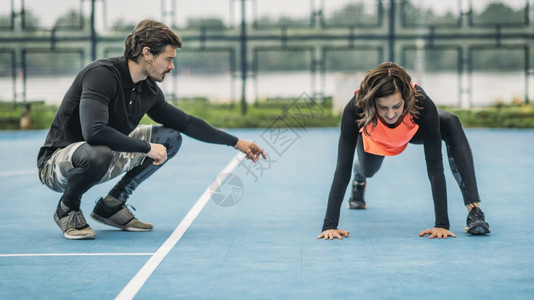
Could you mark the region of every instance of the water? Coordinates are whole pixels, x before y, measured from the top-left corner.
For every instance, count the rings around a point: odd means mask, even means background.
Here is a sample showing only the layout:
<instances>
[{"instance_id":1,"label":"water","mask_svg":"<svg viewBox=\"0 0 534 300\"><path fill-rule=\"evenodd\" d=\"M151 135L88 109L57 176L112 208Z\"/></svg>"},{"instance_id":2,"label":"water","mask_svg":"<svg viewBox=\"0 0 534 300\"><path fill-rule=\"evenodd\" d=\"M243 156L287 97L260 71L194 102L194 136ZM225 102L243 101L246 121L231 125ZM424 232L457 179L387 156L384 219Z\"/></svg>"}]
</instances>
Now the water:
<instances>
[{"instance_id":1,"label":"water","mask_svg":"<svg viewBox=\"0 0 534 300\"><path fill-rule=\"evenodd\" d=\"M425 74L421 76L413 76L414 81L418 82L438 105L482 106L494 104L498 102L511 103L515 100L523 101L526 89L525 84L525 75L520 72L515 73L474 73L470 76L462 79L466 86L470 86L471 96L467 93L459 94L460 82L457 73L445 73ZM292 73L262 73L250 78L247 82L247 102L253 102L256 98L279 97L298 97L305 93L309 95L324 90L324 95L335 97L335 102L346 103L363 78L364 73L326 73L324 77L318 74L314 77L310 72L294 72ZM215 75L177 75L168 77L160 85L166 94L175 94L179 97L205 97L215 102L221 102L238 101L241 96L241 83L240 79L229 74ZM42 100L51 104L58 104L74 78L74 74L70 76L38 77L28 77L26 100ZM6 101L12 101L14 88L20 91L24 90L19 79L15 87L11 78L0 77L0 99ZM534 100L534 78L529 78L529 98ZM19 93L18 100L23 99Z\"/></svg>"}]
</instances>

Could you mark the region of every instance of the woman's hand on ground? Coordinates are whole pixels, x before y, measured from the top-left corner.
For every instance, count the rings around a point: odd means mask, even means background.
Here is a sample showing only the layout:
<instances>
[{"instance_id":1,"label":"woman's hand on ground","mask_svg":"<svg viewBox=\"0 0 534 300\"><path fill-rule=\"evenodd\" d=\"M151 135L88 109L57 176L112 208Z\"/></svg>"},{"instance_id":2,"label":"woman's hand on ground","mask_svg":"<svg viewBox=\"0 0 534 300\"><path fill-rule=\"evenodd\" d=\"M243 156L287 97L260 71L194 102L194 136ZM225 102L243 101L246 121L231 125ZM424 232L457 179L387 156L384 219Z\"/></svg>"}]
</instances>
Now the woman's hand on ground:
<instances>
[{"instance_id":1,"label":"woman's hand on ground","mask_svg":"<svg viewBox=\"0 0 534 300\"><path fill-rule=\"evenodd\" d=\"M432 239L436 237L439 239L444 238L446 239L448 236L455 237L457 236L447 229L434 227L435 228L428 229L423 231L418 235L421 237L426 236L424 235L429 234L429 239Z\"/></svg>"},{"instance_id":2,"label":"woman's hand on ground","mask_svg":"<svg viewBox=\"0 0 534 300\"><path fill-rule=\"evenodd\" d=\"M322 232L317 238L320 239L324 238L326 240L331 240L335 238L342 239L343 239L342 236L348 237L349 236L349 232L347 231L336 229L330 229Z\"/></svg>"}]
</instances>

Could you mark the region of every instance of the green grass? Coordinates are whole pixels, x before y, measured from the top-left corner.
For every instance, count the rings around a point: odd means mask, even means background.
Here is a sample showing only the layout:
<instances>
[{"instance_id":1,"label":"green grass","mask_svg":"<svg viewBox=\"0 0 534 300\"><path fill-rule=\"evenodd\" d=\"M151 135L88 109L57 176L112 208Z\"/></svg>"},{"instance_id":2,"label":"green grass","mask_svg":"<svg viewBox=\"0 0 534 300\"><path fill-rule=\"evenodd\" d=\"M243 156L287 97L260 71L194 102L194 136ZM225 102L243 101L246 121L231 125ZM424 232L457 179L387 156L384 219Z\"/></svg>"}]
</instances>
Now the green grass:
<instances>
[{"instance_id":1,"label":"green grass","mask_svg":"<svg viewBox=\"0 0 534 300\"><path fill-rule=\"evenodd\" d=\"M280 127L338 127L340 122L340 115L333 115L331 107L331 99L317 102L313 102L309 99L278 99L267 99L254 104L248 104L246 116L241 116L241 108L239 104L231 103L224 104L218 103L210 103L204 97L195 99L181 99L173 103L186 112L205 120L212 125L219 128L265 128L273 126ZM448 107L442 108L458 114L464 127L509 128L534 128L534 105L517 104L513 105L497 105L488 107L472 109L463 109ZM48 105L40 103L32 105L32 124L31 129L48 129L57 111L57 105ZM4 102L0 104L0 130L19 129L19 119L23 111L23 107ZM146 115L140 123L147 124L155 124Z\"/></svg>"},{"instance_id":2,"label":"green grass","mask_svg":"<svg viewBox=\"0 0 534 300\"><path fill-rule=\"evenodd\" d=\"M468 127L501 128L534 128L534 105L516 104L512 105L497 105L488 107L473 109L443 108L458 115L462 122L463 126Z\"/></svg>"},{"instance_id":3,"label":"green grass","mask_svg":"<svg viewBox=\"0 0 534 300\"><path fill-rule=\"evenodd\" d=\"M10 130L19 129L20 123L20 118L23 113L24 107L20 105L15 105L10 102L0 102L0 130ZM30 129L45 129L49 128L58 108L56 105L47 105L43 103L36 103L31 106L31 117L32 123Z\"/></svg>"},{"instance_id":4,"label":"green grass","mask_svg":"<svg viewBox=\"0 0 534 300\"><path fill-rule=\"evenodd\" d=\"M217 128L266 128L272 126L276 122L282 122L275 125L282 124L288 127L334 127L339 125L340 117L332 115L331 102L330 98L321 103L315 103L308 99L300 99L295 103L295 99L270 99L253 104L248 104L246 116L242 116L240 104L231 103L227 104L214 103L210 103L204 98L198 99L184 99L178 101L177 106L181 109L190 114L200 118L206 121ZM153 124L152 120L145 116L141 122L145 124Z\"/></svg>"}]
</instances>

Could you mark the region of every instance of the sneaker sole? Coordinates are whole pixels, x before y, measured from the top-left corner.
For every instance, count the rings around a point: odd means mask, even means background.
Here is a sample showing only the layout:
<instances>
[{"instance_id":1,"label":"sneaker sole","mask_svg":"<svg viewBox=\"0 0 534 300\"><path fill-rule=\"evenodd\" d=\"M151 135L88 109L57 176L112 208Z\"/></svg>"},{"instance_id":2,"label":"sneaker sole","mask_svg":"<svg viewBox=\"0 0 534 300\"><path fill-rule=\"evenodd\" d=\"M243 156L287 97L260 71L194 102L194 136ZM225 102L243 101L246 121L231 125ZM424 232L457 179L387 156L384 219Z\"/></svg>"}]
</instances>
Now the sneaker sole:
<instances>
[{"instance_id":1,"label":"sneaker sole","mask_svg":"<svg viewBox=\"0 0 534 300\"><path fill-rule=\"evenodd\" d=\"M96 221L106 225L118 228L125 231L138 232L145 232L153 230L151 229L146 229L142 228L130 227L125 225L121 225L110 220L99 216L93 212L91 212L90 217Z\"/></svg>"},{"instance_id":2,"label":"sneaker sole","mask_svg":"<svg viewBox=\"0 0 534 300\"><path fill-rule=\"evenodd\" d=\"M55 223L59 226L59 228L63 235L65 239L76 240L89 240L94 239L96 238L96 234L90 234L83 236L78 236L70 235L63 231L63 230L61 227L61 223L57 214L54 214L54 219Z\"/></svg>"},{"instance_id":3,"label":"sneaker sole","mask_svg":"<svg viewBox=\"0 0 534 300\"><path fill-rule=\"evenodd\" d=\"M467 233L474 235L484 235L490 233L489 226L490 225L486 222L478 222L469 227L466 226L465 231Z\"/></svg>"},{"instance_id":4,"label":"sneaker sole","mask_svg":"<svg viewBox=\"0 0 534 300\"><path fill-rule=\"evenodd\" d=\"M91 240L96 238L96 235L92 235L92 234L84 236L75 236L69 235L66 233L63 234L64 238L72 240Z\"/></svg>"},{"instance_id":5,"label":"sneaker sole","mask_svg":"<svg viewBox=\"0 0 534 300\"><path fill-rule=\"evenodd\" d=\"M363 206L359 204L355 205L351 205L350 201L348 204L348 208L350 209L354 209L361 210L366 209L366 204L363 205Z\"/></svg>"}]
</instances>

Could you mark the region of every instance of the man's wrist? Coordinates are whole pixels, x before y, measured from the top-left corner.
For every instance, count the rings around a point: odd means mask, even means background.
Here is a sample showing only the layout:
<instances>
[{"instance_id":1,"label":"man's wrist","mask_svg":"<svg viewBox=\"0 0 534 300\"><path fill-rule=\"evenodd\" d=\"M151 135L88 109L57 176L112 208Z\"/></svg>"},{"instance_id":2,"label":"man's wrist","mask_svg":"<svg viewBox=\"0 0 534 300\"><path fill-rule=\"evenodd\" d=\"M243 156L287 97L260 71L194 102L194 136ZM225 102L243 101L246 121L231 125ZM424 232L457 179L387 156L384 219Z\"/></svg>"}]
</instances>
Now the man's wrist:
<instances>
[{"instance_id":1,"label":"man's wrist","mask_svg":"<svg viewBox=\"0 0 534 300\"><path fill-rule=\"evenodd\" d=\"M233 145L234 149L239 150L238 147L240 140L239 138L238 138L235 145L234 146Z\"/></svg>"}]
</instances>

